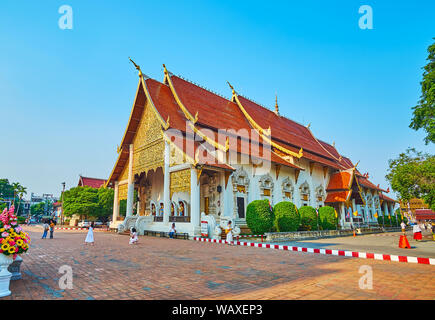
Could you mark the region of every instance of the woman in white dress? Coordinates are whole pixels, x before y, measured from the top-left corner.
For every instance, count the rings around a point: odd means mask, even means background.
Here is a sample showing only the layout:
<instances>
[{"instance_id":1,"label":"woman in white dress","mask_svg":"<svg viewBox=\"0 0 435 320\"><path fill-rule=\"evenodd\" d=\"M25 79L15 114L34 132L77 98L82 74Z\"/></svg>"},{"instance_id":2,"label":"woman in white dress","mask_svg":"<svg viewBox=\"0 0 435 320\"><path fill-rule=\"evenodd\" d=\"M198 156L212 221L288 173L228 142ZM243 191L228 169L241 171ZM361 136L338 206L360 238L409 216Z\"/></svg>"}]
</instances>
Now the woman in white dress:
<instances>
[{"instance_id":1,"label":"woman in white dress","mask_svg":"<svg viewBox=\"0 0 435 320\"><path fill-rule=\"evenodd\" d=\"M226 229L225 228L226 235L226 239L227 243L231 245L233 240L232 232L231 219L228 223L228 225Z\"/></svg>"},{"instance_id":2,"label":"woman in white dress","mask_svg":"<svg viewBox=\"0 0 435 320\"><path fill-rule=\"evenodd\" d=\"M138 240L138 238L137 233L135 228L132 228L130 233L130 237L129 244L137 244Z\"/></svg>"},{"instance_id":3,"label":"woman in white dress","mask_svg":"<svg viewBox=\"0 0 435 320\"><path fill-rule=\"evenodd\" d=\"M94 235L93 233L94 223L92 222L90 227L89 227L87 235L85 240L85 244L91 243L90 244L94 245Z\"/></svg>"}]
</instances>

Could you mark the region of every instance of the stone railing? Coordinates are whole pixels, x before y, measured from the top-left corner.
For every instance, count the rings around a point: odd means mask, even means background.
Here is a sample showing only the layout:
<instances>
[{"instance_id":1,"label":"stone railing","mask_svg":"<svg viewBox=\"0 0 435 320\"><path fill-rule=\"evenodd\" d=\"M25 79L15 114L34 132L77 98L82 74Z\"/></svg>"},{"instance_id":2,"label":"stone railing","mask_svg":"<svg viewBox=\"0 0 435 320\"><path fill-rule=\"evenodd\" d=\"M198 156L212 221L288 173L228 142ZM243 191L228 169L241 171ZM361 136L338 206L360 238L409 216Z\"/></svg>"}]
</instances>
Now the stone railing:
<instances>
[{"instance_id":1,"label":"stone railing","mask_svg":"<svg viewBox=\"0 0 435 320\"><path fill-rule=\"evenodd\" d=\"M346 230L332 230L310 231L282 232L265 233L266 237L266 241L275 242L283 241L306 240L332 237L353 236L353 230L349 229ZM373 228L356 228L355 230L357 234L363 234L382 233L383 231L381 227Z\"/></svg>"}]
</instances>

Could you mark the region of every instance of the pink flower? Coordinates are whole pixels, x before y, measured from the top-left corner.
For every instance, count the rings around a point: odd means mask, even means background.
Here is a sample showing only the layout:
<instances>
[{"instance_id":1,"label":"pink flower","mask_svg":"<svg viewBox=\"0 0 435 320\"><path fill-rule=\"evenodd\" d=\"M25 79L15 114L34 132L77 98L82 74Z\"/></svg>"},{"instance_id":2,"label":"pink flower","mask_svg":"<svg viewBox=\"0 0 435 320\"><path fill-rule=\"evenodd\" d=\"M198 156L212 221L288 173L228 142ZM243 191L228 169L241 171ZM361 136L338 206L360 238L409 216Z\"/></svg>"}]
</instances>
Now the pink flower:
<instances>
[{"instance_id":1,"label":"pink flower","mask_svg":"<svg viewBox=\"0 0 435 320\"><path fill-rule=\"evenodd\" d=\"M15 245L15 241L11 240L10 239L9 243L12 247L13 246Z\"/></svg>"},{"instance_id":2,"label":"pink flower","mask_svg":"<svg viewBox=\"0 0 435 320\"><path fill-rule=\"evenodd\" d=\"M16 231L17 232L21 232L22 230L21 226L19 226L15 229Z\"/></svg>"},{"instance_id":3,"label":"pink flower","mask_svg":"<svg viewBox=\"0 0 435 320\"><path fill-rule=\"evenodd\" d=\"M5 224L4 227L5 229L9 229L12 227L9 225Z\"/></svg>"},{"instance_id":4,"label":"pink flower","mask_svg":"<svg viewBox=\"0 0 435 320\"><path fill-rule=\"evenodd\" d=\"M15 252L18 252L19 250L19 248L17 246L15 249ZM15 258L14 257L14 259L15 259Z\"/></svg>"},{"instance_id":5,"label":"pink flower","mask_svg":"<svg viewBox=\"0 0 435 320\"><path fill-rule=\"evenodd\" d=\"M12 221L11 224L12 225L14 226L18 224L17 223L16 221Z\"/></svg>"},{"instance_id":6,"label":"pink flower","mask_svg":"<svg viewBox=\"0 0 435 320\"><path fill-rule=\"evenodd\" d=\"M5 238L10 234L8 232L4 232L0 235Z\"/></svg>"}]
</instances>

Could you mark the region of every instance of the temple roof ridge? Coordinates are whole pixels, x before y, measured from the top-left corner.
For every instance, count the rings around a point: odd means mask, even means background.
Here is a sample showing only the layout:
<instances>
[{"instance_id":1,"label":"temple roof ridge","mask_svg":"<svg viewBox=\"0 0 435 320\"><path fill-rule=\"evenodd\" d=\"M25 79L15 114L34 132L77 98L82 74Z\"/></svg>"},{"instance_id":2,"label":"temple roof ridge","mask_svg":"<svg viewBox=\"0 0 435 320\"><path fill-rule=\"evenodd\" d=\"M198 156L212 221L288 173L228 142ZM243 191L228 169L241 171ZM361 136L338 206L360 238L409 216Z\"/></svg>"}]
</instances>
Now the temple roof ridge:
<instances>
[{"instance_id":1,"label":"temple roof ridge","mask_svg":"<svg viewBox=\"0 0 435 320\"><path fill-rule=\"evenodd\" d=\"M172 75L177 77L198 87L209 92L218 96L229 101L231 101L231 99L226 96L225 96L222 94L212 90L202 85L190 80L191 79L186 78L181 75L176 75L172 74Z\"/></svg>"}]
</instances>

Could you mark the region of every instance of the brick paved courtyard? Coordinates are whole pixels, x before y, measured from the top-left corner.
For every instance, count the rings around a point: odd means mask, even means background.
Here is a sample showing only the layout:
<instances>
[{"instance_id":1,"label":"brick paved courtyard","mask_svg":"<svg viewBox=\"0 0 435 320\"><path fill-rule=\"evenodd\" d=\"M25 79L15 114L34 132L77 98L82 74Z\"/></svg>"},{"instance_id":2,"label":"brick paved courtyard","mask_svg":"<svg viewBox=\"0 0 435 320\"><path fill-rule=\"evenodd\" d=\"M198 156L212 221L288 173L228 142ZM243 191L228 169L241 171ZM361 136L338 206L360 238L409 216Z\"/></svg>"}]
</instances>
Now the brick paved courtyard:
<instances>
[{"instance_id":1,"label":"brick paved courtyard","mask_svg":"<svg viewBox=\"0 0 435 320\"><path fill-rule=\"evenodd\" d=\"M32 239L31 251L23 257L22 272L23 280L11 281L12 295L4 299L182 299L435 299L435 266L360 259L267 249L232 246L183 240L177 240L148 237L140 237L138 246L128 245L128 237L111 233L95 232L96 246L84 246L85 232L55 231L55 239L41 240L39 229L26 227ZM62 265L71 265L74 274L73 289L60 290L57 280L63 275L57 272ZM359 288L359 267L366 264L373 268L373 290L363 290Z\"/></svg>"}]
</instances>

